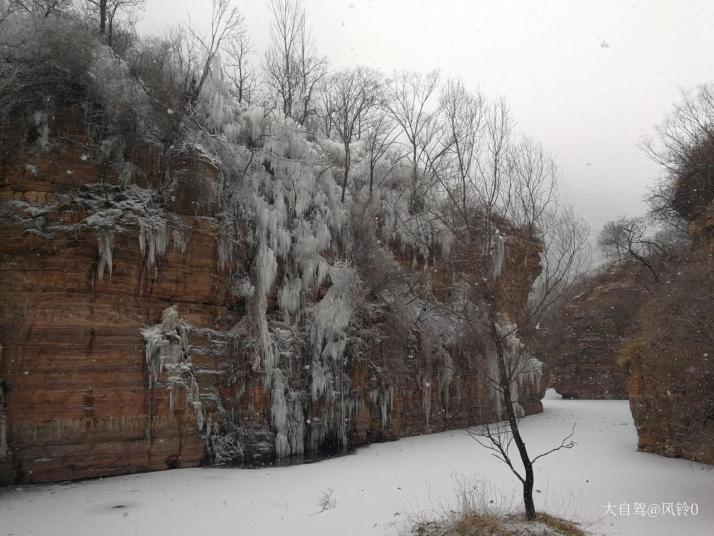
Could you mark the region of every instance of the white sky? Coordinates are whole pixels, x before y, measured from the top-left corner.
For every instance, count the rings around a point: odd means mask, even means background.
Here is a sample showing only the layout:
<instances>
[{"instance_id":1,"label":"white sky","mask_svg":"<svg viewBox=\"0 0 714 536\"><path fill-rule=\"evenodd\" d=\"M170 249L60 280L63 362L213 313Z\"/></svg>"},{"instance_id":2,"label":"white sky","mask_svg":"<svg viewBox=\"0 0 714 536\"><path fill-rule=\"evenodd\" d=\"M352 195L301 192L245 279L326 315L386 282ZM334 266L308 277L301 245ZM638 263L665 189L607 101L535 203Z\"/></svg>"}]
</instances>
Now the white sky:
<instances>
[{"instance_id":1,"label":"white sky","mask_svg":"<svg viewBox=\"0 0 714 536\"><path fill-rule=\"evenodd\" d=\"M400 68L427 70L438 67L445 76L458 76L473 89L480 89L490 98L504 97L510 105L521 132L541 142L559 163L561 197L572 205L596 227L620 215L644 213L642 198L660 171L637 146L679 99L679 88L689 88L714 79L714 65L710 55L714 49L714 3L710 0L656 0L638 1L510 0L304 0L311 29L320 53L325 54L335 69L365 64L388 72ZM211 0L148 0L139 30L159 34L167 26L187 21L189 12L195 28L208 28ZM246 17L249 34L261 54L268 39L270 21L267 0L233 0Z\"/></svg>"}]
</instances>

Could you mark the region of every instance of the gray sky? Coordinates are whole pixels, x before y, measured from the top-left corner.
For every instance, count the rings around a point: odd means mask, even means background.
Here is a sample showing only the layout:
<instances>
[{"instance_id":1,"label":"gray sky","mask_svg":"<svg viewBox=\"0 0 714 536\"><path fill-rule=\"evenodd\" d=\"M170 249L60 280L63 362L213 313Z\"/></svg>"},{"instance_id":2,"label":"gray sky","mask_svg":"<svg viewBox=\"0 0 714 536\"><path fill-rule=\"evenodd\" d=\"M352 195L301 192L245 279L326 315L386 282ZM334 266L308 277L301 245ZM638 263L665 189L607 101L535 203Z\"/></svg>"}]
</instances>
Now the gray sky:
<instances>
[{"instance_id":1,"label":"gray sky","mask_svg":"<svg viewBox=\"0 0 714 536\"><path fill-rule=\"evenodd\" d=\"M521 1L489 0L304 0L311 29L320 53L325 54L335 69L364 64L389 72L398 68L425 70L439 68L445 76L458 76L471 88L481 90L490 98L504 97L510 105L520 132L541 142L559 163L561 195L596 227L620 215L644 213L642 198L660 171L638 147L644 136L650 135L679 97L679 88L689 88L714 79L714 65L710 55L714 50L714 2L707 0L587 1L559 0ZM190 12L193 27L208 28L211 0L149 0L139 30L160 34L166 26L187 21ZM245 15L249 33L259 52L265 50L270 22L267 0L233 0Z\"/></svg>"}]
</instances>

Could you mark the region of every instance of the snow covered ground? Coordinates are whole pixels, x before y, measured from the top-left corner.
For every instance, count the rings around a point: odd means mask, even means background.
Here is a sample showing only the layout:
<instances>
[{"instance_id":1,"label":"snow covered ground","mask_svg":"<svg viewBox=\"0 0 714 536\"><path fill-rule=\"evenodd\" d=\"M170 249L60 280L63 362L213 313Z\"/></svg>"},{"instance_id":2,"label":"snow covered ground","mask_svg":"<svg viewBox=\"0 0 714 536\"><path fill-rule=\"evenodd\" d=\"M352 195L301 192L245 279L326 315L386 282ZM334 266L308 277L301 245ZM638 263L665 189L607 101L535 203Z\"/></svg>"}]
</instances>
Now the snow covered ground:
<instances>
[{"instance_id":1,"label":"snow covered ground","mask_svg":"<svg viewBox=\"0 0 714 536\"><path fill-rule=\"evenodd\" d=\"M237 536L276 535L342 535L395 534L413 515L438 515L444 504L452 500L456 479L473 478L491 482L501 496L511 496L517 505L517 483L506 468L462 432L449 432L369 446L349 456L309 465L260 469L190 469L101 479L62 485L18 487L0 491L0 536L42 535L55 536L232 534ZM548 456L537 465L537 508L584 522L584 528L596 534L649 535L710 535L714 526L714 467L642 453L636 451L636 436L627 401L567 401L549 398L544 401L545 413L522 420L528 448L536 454L567 433L575 420L577 447ZM641 516L635 511L636 503L644 503L654 515L654 505L673 503L674 515ZM329 490L333 490L334 506L320 513L319 499ZM697 516L676 511L677 503L698 504ZM605 515L609 502L618 516Z\"/></svg>"}]
</instances>

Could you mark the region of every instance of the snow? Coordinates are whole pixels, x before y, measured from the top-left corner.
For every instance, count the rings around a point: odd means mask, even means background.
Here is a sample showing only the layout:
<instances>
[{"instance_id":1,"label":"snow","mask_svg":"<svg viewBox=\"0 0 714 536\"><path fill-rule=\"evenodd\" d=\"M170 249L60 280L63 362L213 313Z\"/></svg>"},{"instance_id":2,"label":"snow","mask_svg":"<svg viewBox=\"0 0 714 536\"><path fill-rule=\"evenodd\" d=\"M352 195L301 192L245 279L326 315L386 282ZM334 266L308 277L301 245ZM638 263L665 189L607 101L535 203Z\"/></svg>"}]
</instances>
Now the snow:
<instances>
[{"instance_id":1,"label":"snow","mask_svg":"<svg viewBox=\"0 0 714 536\"><path fill-rule=\"evenodd\" d=\"M282 534L333 535L392 534L414 515L438 515L445 502L455 503L452 495L458 479L475 477L488 482L518 505L518 487L506 468L462 432L454 431L368 446L351 455L314 464L258 469L199 468L117 477L59 485L15 487L0 495L0 535L52 534L57 536L144 535L242 534L254 536ZM543 458L536 466L536 507L584 522L586 529L596 534L639 536L682 534L693 536L710 534L714 519L714 467L637 452L635 432L627 401L572 401L546 398L543 414L523 419L523 432L531 452L538 453L569 432L573 422L577 422L575 448ZM640 502L648 504L679 501L699 504L699 514L693 517L605 517L605 505ZM319 514L319 500L329 488L334 490L335 506Z\"/></svg>"},{"instance_id":2,"label":"snow","mask_svg":"<svg viewBox=\"0 0 714 536\"><path fill-rule=\"evenodd\" d=\"M132 226L138 227L139 246L148 267L156 269L156 260L165 253L169 240L169 230L176 251L185 252L186 244L183 224L178 216L165 213L152 191L133 184L123 187L96 183L84 185L70 197L72 209L79 207L87 212L88 216L79 223L67 224L57 222L57 212L67 208L56 204L31 205L23 201L14 200L0 204L0 212L12 214L12 221L24 227L26 231L50 240L58 233L73 233L85 229L91 229L96 232L98 257L97 274L100 281L107 271L111 277L113 266L113 248L118 236Z\"/></svg>"},{"instance_id":3,"label":"snow","mask_svg":"<svg viewBox=\"0 0 714 536\"><path fill-rule=\"evenodd\" d=\"M148 372L148 386L151 391L157 386L168 390L170 411L174 413L176 402L183 392L186 409L194 411L197 426L205 442L211 461L216 464L229 463L234 460L243 458L243 446L239 438L239 432L232 422L226 419L222 424L212 422L208 415L202 401L209 400L218 405L219 412L225 415L226 411L217 395L215 385L200 385L195 374L222 374L222 371L208 371L204 369L195 369L192 360L192 355L216 355L224 353L228 338L233 336L228 332L221 332L206 328L197 328L181 318L177 306L170 306L163 311L161 323L143 328L140 332L144 339L146 364ZM190 344L191 333L195 333L208 342L202 346ZM147 425L146 432L147 441L151 436L151 427Z\"/></svg>"}]
</instances>

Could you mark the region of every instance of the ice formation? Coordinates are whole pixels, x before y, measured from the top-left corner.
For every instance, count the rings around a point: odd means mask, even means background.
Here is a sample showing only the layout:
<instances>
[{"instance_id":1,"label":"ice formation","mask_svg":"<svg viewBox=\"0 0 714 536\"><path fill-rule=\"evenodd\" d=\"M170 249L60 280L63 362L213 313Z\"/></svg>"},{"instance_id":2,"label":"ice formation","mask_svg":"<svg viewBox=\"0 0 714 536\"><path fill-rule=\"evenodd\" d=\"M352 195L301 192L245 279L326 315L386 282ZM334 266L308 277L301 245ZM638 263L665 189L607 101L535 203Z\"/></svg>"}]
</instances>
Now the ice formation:
<instances>
[{"instance_id":1,"label":"ice formation","mask_svg":"<svg viewBox=\"0 0 714 536\"><path fill-rule=\"evenodd\" d=\"M389 422L390 415L393 410L394 394L394 387L391 385L387 387L381 385L369 391L369 396L370 402L379 408L380 413L379 413L381 425L383 430L386 429Z\"/></svg>"},{"instance_id":2,"label":"ice formation","mask_svg":"<svg viewBox=\"0 0 714 536\"><path fill-rule=\"evenodd\" d=\"M213 330L196 328L181 318L176 305L163 310L161 323L143 328L141 332L144 339L145 357L148 374L148 388L152 390L157 387L169 390L169 411L174 412L176 403L182 392L187 406L195 415L197 428L206 443L207 450L216 464L233 462L242 458L243 454L240 430L231 419L222 405L220 396L213 387L201 385L198 376L203 372L195 368L191 356L199 354L223 355L226 350L227 341L232 335ZM214 421L206 406L207 401L215 405L222 418L221 424ZM209 341L209 347L202 347L191 344L191 337L195 334ZM151 424L147 428L147 439L151 441Z\"/></svg>"},{"instance_id":3,"label":"ice formation","mask_svg":"<svg viewBox=\"0 0 714 536\"><path fill-rule=\"evenodd\" d=\"M114 234L112 228L106 228L98 230L97 235L99 262L98 260L97 273L99 280L102 280L106 268L111 276L113 268L112 252L114 245Z\"/></svg>"},{"instance_id":4,"label":"ice formation","mask_svg":"<svg viewBox=\"0 0 714 536\"><path fill-rule=\"evenodd\" d=\"M240 180L232 183L224 193L224 215L231 224L238 218L250 222L250 233L244 237L256 252L249 279L237 272L232 241L223 238L218 250L220 264L235 273L234 293L248 301L252 315L253 354L252 369L263 374L263 382L271 395L270 423L275 435L275 450L278 456L302 454L306 449L318 450L326 436L337 435L346 439L346 422L348 418L344 366L341 362L347 341L346 331L350 320L348 288L355 271L343 266L332 266L325 256L339 248L345 221L345 211L336 201L336 185L329 170L319 171L320 149L306 140L299 127L290 118L268 116L255 106L233 113L226 112L225 103L215 102L211 105L212 129L245 141L252 147ZM293 376L291 362L308 342L314 347L310 386L307 392L292 387ZM307 416L308 406L315 408L318 397L325 400L323 415ZM325 297L314 306L309 305L324 285L330 285ZM276 296L280 315L276 315L269 307L270 296ZM308 325L313 325L309 340L302 334ZM344 387L338 394L337 381Z\"/></svg>"},{"instance_id":5,"label":"ice formation","mask_svg":"<svg viewBox=\"0 0 714 536\"><path fill-rule=\"evenodd\" d=\"M500 278L502 273L506 250L505 240L500 231L496 230L495 231L492 238L493 242L491 251L492 263L491 276L495 279Z\"/></svg>"}]
</instances>

